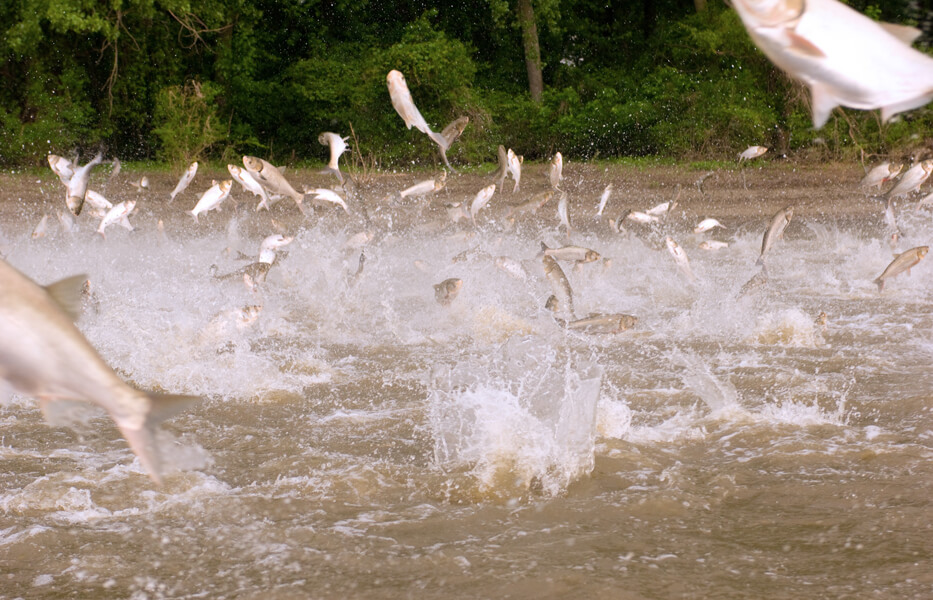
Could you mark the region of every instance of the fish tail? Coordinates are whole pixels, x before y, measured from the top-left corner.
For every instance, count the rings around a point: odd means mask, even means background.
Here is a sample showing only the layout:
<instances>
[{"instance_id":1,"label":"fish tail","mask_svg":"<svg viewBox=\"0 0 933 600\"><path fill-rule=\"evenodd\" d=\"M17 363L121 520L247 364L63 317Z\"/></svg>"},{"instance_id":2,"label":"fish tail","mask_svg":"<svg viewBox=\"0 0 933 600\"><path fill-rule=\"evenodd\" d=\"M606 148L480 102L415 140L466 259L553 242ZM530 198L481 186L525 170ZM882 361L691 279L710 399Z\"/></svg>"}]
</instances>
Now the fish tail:
<instances>
[{"instance_id":1,"label":"fish tail","mask_svg":"<svg viewBox=\"0 0 933 600\"><path fill-rule=\"evenodd\" d=\"M880 278L880 277L873 281L878 287L878 289L879 293L883 291L884 284L884 280L884 279Z\"/></svg>"},{"instance_id":2,"label":"fish tail","mask_svg":"<svg viewBox=\"0 0 933 600\"><path fill-rule=\"evenodd\" d=\"M756 262L756 266L759 266L764 267L765 265L764 259L764 255L762 254L758 259Z\"/></svg>"},{"instance_id":3,"label":"fish tail","mask_svg":"<svg viewBox=\"0 0 933 600\"><path fill-rule=\"evenodd\" d=\"M199 224L198 214L193 210L187 212L193 216L193 217L196 224Z\"/></svg>"},{"instance_id":4,"label":"fish tail","mask_svg":"<svg viewBox=\"0 0 933 600\"><path fill-rule=\"evenodd\" d=\"M448 141L444 136L439 133L428 130L426 133L440 148L443 155L449 147L450 145Z\"/></svg>"},{"instance_id":5,"label":"fish tail","mask_svg":"<svg viewBox=\"0 0 933 600\"><path fill-rule=\"evenodd\" d=\"M163 421L186 409L200 399L192 396L161 394L152 392L139 391L145 399L146 411L141 425L136 427L134 423L122 422L112 415L123 436L149 476L157 484L161 484L161 478L162 456L156 443L156 434L157 426Z\"/></svg>"}]
</instances>

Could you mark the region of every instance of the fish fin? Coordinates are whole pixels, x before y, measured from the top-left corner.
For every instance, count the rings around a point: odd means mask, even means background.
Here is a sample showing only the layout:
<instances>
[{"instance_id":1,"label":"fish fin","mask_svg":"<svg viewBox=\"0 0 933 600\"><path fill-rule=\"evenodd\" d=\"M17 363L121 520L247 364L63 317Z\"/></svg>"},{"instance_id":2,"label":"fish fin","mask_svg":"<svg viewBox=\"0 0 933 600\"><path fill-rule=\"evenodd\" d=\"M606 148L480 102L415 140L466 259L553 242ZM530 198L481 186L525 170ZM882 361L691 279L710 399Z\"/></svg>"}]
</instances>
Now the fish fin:
<instances>
[{"instance_id":1,"label":"fish fin","mask_svg":"<svg viewBox=\"0 0 933 600\"><path fill-rule=\"evenodd\" d=\"M48 285L44 288L52 298L63 310L67 314L74 320L79 319L81 312L81 300L85 282L88 280L87 275L82 274L67 278Z\"/></svg>"},{"instance_id":2,"label":"fish fin","mask_svg":"<svg viewBox=\"0 0 933 600\"><path fill-rule=\"evenodd\" d=\"M280 166L275 168L281 173L279 174L285 175L286 170L286 166Z\"/></svg>"},{"instance_id":3,"label":"fish fin","mask_svg":"<svg viewBox=\"0 0 933 600\"><path fill-rule=\"evenodd\" d=\"M759 266L764 267L765 265L764 259L764 255L761 255L756 262L756 266Z\"/></svg>"},{"instance_id":4,"label":"fish fin","mask_svg":"<svg viewBox=\"0 0 933 600\"><path fill-rule=\"evenodd\" d=\"M928 89L923 93L905 101L885 106L881 110L882 121L886 122L896 114L920 107L933 100L933 89Z\"/></svg>"},{"instance_id":5,"label":"fish fin","mask_svg":"<svg viewBox=\"0 0 933 600\"><path fill-rule=\"evenodd\" d=\"M884 280L880 277L873 281L878 287L878 289L879 293L883 291L884 284Z\"/></svg>"},{"instance_id":6,"label":"fish fin","mask_svg":"<svg viewBox=\"0 0 933 600\"><path fill-rule=\"evenodd\" d=\"M191 406L201 399L192 396L161 394L149 392L139 392L148 398L148 408L144 421L141 426L137 428L118 421L114 419L123 436L152 480L157 484L161 484L161 475L162 457L155 443L155 435L158 424Z\"/></svg>"},{"instance_id":7,"label":"fish fin","mask_svg":"<svg viewBox=\"0 0 933 600\"><path fill-rule=\"evenodd\" d=\"M818 84L814 84L810 86L811 92L811 106L814 129L819 129L823 127L828 120L833 109L838 106L838 102L833 94L828 91L828 89Z\"/></svg>"},{"instance_id":8,"label":"fish fin","mask_svg":"<svg viewBox=\"0 0 933 600\"><path fill-rule=\"evenodd\" d=\"M791 42L789 48L790 51L812 58L825 58L826 54L814 44L804 37L798 34L792 29L788 29L786 33Z\"/></svg>"},{"instance_id":9,"label":"fish fin","mask_svg":"<svg viewBox=\"0 0 933 600\"><path fill-rule=\"evenodd\" d=\"M198 214L193 210L188 212L190 213L193 217L196 224L199 224Z\"/></svg>"},{"instance_id":10,"label":"fish fin","mask_svg":"<svg viewBox=\"0 0 933 600\"><path fill-rule=\"evenodd\" d=\"M922 31L914 27L903 25L884 22L880 22L879 25L888 33L903 43L908 46L912 46L913 42L922 34Z\"/></svg>"}]
</instances>

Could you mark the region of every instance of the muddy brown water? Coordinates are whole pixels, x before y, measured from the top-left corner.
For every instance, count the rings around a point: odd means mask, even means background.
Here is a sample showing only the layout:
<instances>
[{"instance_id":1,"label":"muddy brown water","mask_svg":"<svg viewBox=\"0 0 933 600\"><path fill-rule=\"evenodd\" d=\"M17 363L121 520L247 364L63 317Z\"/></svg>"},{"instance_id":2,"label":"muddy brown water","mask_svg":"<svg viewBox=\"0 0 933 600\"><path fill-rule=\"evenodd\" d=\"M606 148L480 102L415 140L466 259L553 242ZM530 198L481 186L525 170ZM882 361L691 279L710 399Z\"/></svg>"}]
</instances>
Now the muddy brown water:
<instances>
[{"instance_id":1,"label":"muddy brown water","mask_svg":"<svg viewBox=\"0 0 933 600\"><path fill-rule=\"evenodd\" d=\"M613 335L564 331L543 307L551 290L536 257L541 242L560 247L568 238L558 224L556 196L536 213L505 220L506 208L547 189L546 166L526 164L519 193L509 179L473 223L448 221L445 203L468 202L493 176L475 173L450 176L445 190L421 199L391 200L390 195L432 174L387 173L362 180L350 214L322 205L303 219L289 199L257 214L254 198L237 187L221 211L202 215L198 227L186 213L220 173L199 173L190 189L168 204L175 176L150 173L151 191L139 194L128 182L145 173L94 174L91 186L115 202L138 197L133 233L112 225L105 241L94 234L98 220L82 214L72 235L61 231L54 213L64 208L62 185L50 174L0 173L0 254L42 284L86 272L94 294L77 325L120 375L140 388L200 395L203 403L164 424L161 445L172 467L161 488L153 485L107 418L93 412L66 426L46 423L34 400L3 391L0 419L0 598L933 598L933 401L931 393L933 269L924 261L879 292L872 282L893 258L881 203L857 189L861 166L772 163L709 171L569 162L564 169L574 244L598 250L603 259L584 265L562 264L573 290L576 314L625 313L639 317L634 329ZM211 275L241 268L272 232L294 235L258 291ZM756 274L763 233L773 213L790 204L796 211L784 237L768 252L768 279L741 292ZM931 215L903 201L898 208L901 250L933 241ZM676 197L680 205L657 225L630 224L622 235L607 223L629 208L643 210ZM687 281L663 244L668 234L686 250L697 283ZM454 276L464 283L448 307L435 302L433 285ZM334 178L305 170L285 173L297 186L331 187ZM247 305L263 306L256 322L238 327L236 311ZM615 187L602 220L594 217L600 193L609 182ZM706 216L726 226L698 236L691 230ZM30 237L43 213L52 221L45 237ZM708 238L730 243L715 253L698 248ZM513 273L495 266L501 256L517 261Z\"/></svg>"}]
</instances>

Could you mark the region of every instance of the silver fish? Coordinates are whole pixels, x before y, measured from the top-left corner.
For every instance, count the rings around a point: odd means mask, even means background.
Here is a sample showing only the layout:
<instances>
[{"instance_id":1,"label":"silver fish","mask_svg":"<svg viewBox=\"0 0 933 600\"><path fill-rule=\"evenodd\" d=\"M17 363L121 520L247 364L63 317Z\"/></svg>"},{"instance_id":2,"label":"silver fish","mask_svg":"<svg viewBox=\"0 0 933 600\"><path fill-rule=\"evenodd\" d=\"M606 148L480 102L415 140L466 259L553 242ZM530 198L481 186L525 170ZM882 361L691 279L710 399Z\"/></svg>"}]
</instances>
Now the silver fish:
<instances>
[{"instance_id":1,"label":"silver fish","mask_svg":"<svg viewBox=\"0 0 933 600\"><path fill-rule=\"evenodd\" d=\"M128 219L129 214L134 210L136 204L136 200L129 200L120 203L110 209L101 222L97 231L104 239L106 239L105 230L110 224L119 223L129 231L133 231L134 227L130 223Z\"/></svg>"},{"instance_id":2,"label":"silver fish","mask_svg":"<svg viewBox=\"0 0 933 600\"><path fill-rule=\"evenodd\" d=\"M405 123L408 129L414 127L427 135L446 153L448 146L447 141L444 136L431 130L426 121L414 103L403 74L395 69L387 73L387 84L392 104Z\"/></svg>"},{"instance_id":3,"label":"silver fish","mask_svg":"<svg viewBox=\"0 0 933 600\"><path fill-rule=\"evenodd\" d=\"M548 190L536 194L530 199L519 205L510 206L506 215L506 219L518 214L522 214L528 212L534 213L548 202L553 197L554 191Z\"/></svg>"},{"instance_id":4,"label":"silver fish","mask_svg":"<svg viewBox=\"0 0 933 600\"><path fill-rule=\"evenodd\" d=\"M319 135L318 140L320 144L329 146L329 161L325 171L330 172L336 175L341 184L345 181L339 167L339 157L346 151L348 147L346 143L348 137L342 137L338 134L331 132L324 132Z\"/></svg>"},{"instance_id":5,"label":"silver fish","mask_svg":"<svg viewBox=\"0 0 933 600\"><path fill-rule=\"evenodd\" d=\"M886 161L871 169L863 178L859 183L859 187L865 188L880 187L886 182L895 178L900 173L903 168L903 163L893 163Z\"/></svg>"},{"instance_id":6,"label":"silver fish","mask_svg":"<svg viewBox=\"0 0 933 600\"><path fill-rule=\"evenodd\" d=\"M102 154L98 153L94 158L82 167L75 165L75 169L74 173L70 179L67 187L66 204L75 216L80 215L84 203L90 176L91 169L102 162Z\"/></svg>"},{"instance_id":7,"label":"silver fish","mask_svg":"<svg viewBox=\"0 0 933 600\"><path fill-rule=\"evenodd\" d=\"M302 204L303 195L296 191L286 179L280 170L264 159L252 156L243 156L243 164L252 177L271 195L276 194L292 198L296 203L300 212L307 214Z\"/></svg>"},{"instance_id":8,"label":"silver fish","mask_svg":"<svg viewBox=\"0 0 933 600\"><path fill-rule=\"evenodd\" d=\"M556 260L552 257L542 252L541 257L545 275L551 288L556 304L549 307L558 315L564 317L568 316L573 318L574 314L572 290L568 279ZM542 244L542 251L547 249L546 245Z\"/></svg>"},{"instance_id":9,"label":"silver fish","mask_svg":"<svg viewBox=\"0 0 933 600\"><path fill-rule=\"evenodd\" d=\"M889 199L893 199L902 196L908 195L919 189L922 184L928 179L933 169L933 159L928 159L918 163L905 172L896 185L884 196Z\"/></svg>"},{"instance_id":10,"label":"silver fish","mask_svg":"<svg viewBox=\"0 0 933 600\"><path fill-rule=\"evenodd\" d=\"M17 344L0 344L0 378L5 379L20 393L38 398L46 416L54 415L57 401L86 401L103 408L115 423L153 481L160 483L161 458L154 436L158 424L198 400L194 397L159 394L137 390L125 384L101 358L73 323L73 316L79 308L86 276L73 277L43 288L0 259L0 340L17 340Z\"/></svg>"},{"instance_id":11,"label":"silver fish","mask_svg":"<svg viewBox=\"0 0 933 600\"><path fill-rule=\"evenodd\" d=\"M569 199L566 192L562 191L558 204L559 227L563 225L569 241L571 226L569 219Z\"/></svg>"},{"instance_id":12,"label":"silver fish","mask_svg":"<svg viewBox=\"0 0 933 600\"><path fill-rule=\"evenodd\" d=\"M755 44L780 68L810 87L814 127L822 127L835 107L840 105L861 110L881 109L882 120L886 121L895 114L922 106L933 99L933 59L909 46L921 32L912 28L877 22L836 0L734 0L733 5Z\"/></svg>"},{"instance_id":13,"label":"silver fish","mask_svg":"<svg viewBox=\"0 0 933 600\"><path fill-rule=\"evenodd\" d=\"M523 161L523 156L516 155L512 149L507 150L507 157L508 171L514 182L512 193L518 191L521 177L521 169Z\"/></svg>"},{"instance_id":14,"label":"silver fish","mask_svg":"<svg viewBox=\"0 0 933 600\"><path fill-rule=\"evenodd\" d=\"M608 183L601 195L596 216L598 217L602 216L604 210L611 195L613 190L613 183Z\"/></svg>"},{"instance_id":15,"label":"silver fish","mask_svg":"<svg viewBox=\"0 0 933 600\"><path fill-rule=\"evenodd\" d=\"M551 187L556 190L560 190L559 186L563 178L562 171L563 165L563 161L561 153L557 152L552 159L550 163L548 179Z\"/></svg>"},{"instance_id":16,"label":"silver fish","mask_svg":"<svg viewBox=\"0 0 933 600\"><path fill-rule=\"evenodd\" d=\"M886 280L892 278L905 271L909 274L911 268L918 264L927 254L929 250L929 246L919 246L906 251L900 254L888 265L880 276L873 281L878 285L879 292L883 291L884 285Z\"/></svg>"},{"instance_id":17,"label":"silver fish","mask_svg":"<svg viewBox=\"0 0 933 600\"><path fill-rule=\"evenodd\" d=\"M345 200L332 190L324 188L314 188L316 189L303 188L304 193L307 195L311 195L313 200L321 201L333 204L339 206L344 210L346 214L349 214L349 210Z\"/></svg>"},{"instance_id":18,"label":"silver fish","mask_svg":"<svg viewBox=\"0 0 933 600\"><path fill-rule=\"evenodd\" d=\"M707 240L700 243L698 247L704 250L713 251L728 247L729 243L715 240Z\"/></svg>"},{"instance_id":19,"label":"silver fish","mask_svg":"<svg viewBox=\"0 0 933 600\"><path fill-rule=\"evenodd\" d=\"M697 280L691 269L686 252L668 235L665 239L665 243L669 251L673 257L679 269L681 270L691 283L695 283Z\"/></svg>"},{"instance_id":20,"label":"silver fish","mask_svg":"<svg viewBox=\"0 0 933 600\"><path fill-rule=\"evenodd\" d=\"M470 217L475 225L475 217L478 212L488 204L496 190L495 184L490 184L479 191L476 195L470 207Z\"/></svg>"},{"instance_id":21,"label":"silver fish","mask_svg":"<svg viewBox=\"0 0 933 600\"><path fill-rule=\"evenodd\" d=\"M188 186L196 175L198 168L198 162L196 161L189 165L189 166L180 178L177 184L170 195L170 202L173 202L176 196L184 191Z\"/></svg>"},{"instance_id":22,"label":"silver fish","mask_svg":"<svg viewBox=\"0 0 933 600\"><path fill-rule=\"evenodd\" d=\"M768 150L768 148L763 146L751 146L739 154L739 162L742 162L744 160L750 160L761 156L765 154Z\"/></svg>"},{"instance_id":23,"label":"silver fish","mask_svg":"<svg viewBox=\"0 0 933 600\"><path fill-rule=\"evenodd\" d=\"M276 256L276 251L281 248L289 244L294 240L294 236L286 236L279 234L273 234L264 239L260 246L259 262L274 263Z\"/></svg>"},{"instance_id":24,"label":"silver fish","mask_svg":"<svg viewBox=\"0 0 933 600\"><path fill-rule=\"evenodd\" d=\"M218 210L222 201L228 197L232 186L233 180L224 180L220 182L216 182L207 191L203 193L195 207L189 212L193 217L196 223L198 223L198 214L216 209Z\"/></svg>"},{"instance_id":25,"label":"silver fish","mask_svg":"<svg viewBox=\"0 0 933 600\"><path fill-rule=\"evenodd\" d=\"M584 318L574 320L567 323L567 328L593 334L611 334L620 333L632 328L637 324L637 317L625 314L602 314L596 313Z\"/></svg>"},{"instance_id":26,"label":"silver fish","mask_svg":"<svg viewBox=\"0 0 933 600\"><path fill-rule=\"evenodd\" d=\"M777 212L773 217L768 228L763 237L762 248L760 256L755 264L760 266L764 265L764 261L765 255L777 239L783 239L783 234L785 229L793 217L794 207L791 205Z\"/></svg>"},{"instance_id":27,"label":"silver fish","mask_svg":"<svg viewBox=\"0 0 933 600\"><path fill-rule=\"evenodd\" d=\"M499 145L497 151L498 165L498 169L495 175L498 189L502 189L505 179L509 173L508 155L506 149L503 145Z\"/></svg>"},{"instance_id":28,"label":"silver fish","mask_svg":"<svg viewBox=\"0 0 933 600\"><path fill-rule=\"evenodd\" d=\"M542 243L542 249L543 253L558 260L572 261L576 262L585 263L593 262L599 260L601 257L597 251L583 247L577 246L564 246L560 248L550 248Z\"/></svg>"},{"instance_id":29,"label":"silver fish","mask_svg":"<svg viewBox=\"0 0 933 600\"><path fill-rule=\"evenodd\" d=\"M70 180L74 173L74 166L70 160L54 154L49 154L47 158L51 168L53 171L59 178L63 185L68 186Z\"/></svg>"},{"instance_id":30,"label":"silver fish","mask_svg":"<svg viewBox=\"0 0 933 600\"><path fill-rule=\"evenodd\" d=\"M712 229L716 227L724 228L724 226L717 220L713 218L708 218L701 221L694 229L694 233L703 233Z\"/></svg>"},{"instance_id":31,"label":"silver fish","mask_svg":"<svg viewBox=\"0 0 933 600\"><path fill-rule=\"evenodd\" d=\"M269 209L269 198L264 189L252 176L248 171L232 164L228 164L227 168L232 177L236 181L247 191L252 193L261 199L256 209L257 213L261 208Z\"/></svg>"}]
</instances>

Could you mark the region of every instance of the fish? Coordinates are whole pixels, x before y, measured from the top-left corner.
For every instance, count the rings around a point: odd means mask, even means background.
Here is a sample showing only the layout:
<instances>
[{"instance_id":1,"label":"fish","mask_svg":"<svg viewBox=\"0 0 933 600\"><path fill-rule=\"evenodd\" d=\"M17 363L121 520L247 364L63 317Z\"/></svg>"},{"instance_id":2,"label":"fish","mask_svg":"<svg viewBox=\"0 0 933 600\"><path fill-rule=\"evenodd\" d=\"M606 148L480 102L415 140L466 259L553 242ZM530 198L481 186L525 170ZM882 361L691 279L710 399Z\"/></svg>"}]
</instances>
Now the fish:
<instances>
[{"instance_id":1,"label":"fish","mask_svg":"<svg viewBox=\"0 0 933 600\"><path fill-rule=\"evenodd\" d=\"M307 214L302 204L303 195L296 191L285 178L281 171L265 160L254 156L244 156L243 161L245 168L256 181L271 195L276 194L292 198L296 203L300 213Z\"/></svg>"},{"instance_id":2,"label":"fish","mask_svg":"<svg viewBox=\"0 0 933 600\"><path fill-rule=\"evenodd\" d=\"M507 150L507 157L508 171L514 182L512 193L515 193L519 188L521 176L521 169L523 161L523 156L516 155L512 149Z\"/></svg>"},{"instance_id":3,"label":"fish","mask_svg":"<svg viewBox=\"0 0 933 600\"><path fill-rule=\"evenodd\" d=\"M624 215L624 217L620 217L619 221L628 220L638 223L645 224L656 223L661 220L656 216L642 212L629 210Z\"/></svg>"},{"instance_id":4,"label":"fish","mask_svg":"<svg viewBox=\"0 0 933 600\"><path fill-rule=\"evenodd\" d=\"M470 207L470 216L475 226L475 217L478 212L488 204L496 190L495 184L490 184L479 191L476 195Z\"/></svg>"},{"instance_id":5,"label":"fish","mask_svg":"<svg viewBox=\"0 0 933 600\"><path fill-rule=\"evenodd\" d=\"M414 127L427 135L441 148L443 155L448 148L447 140L441 133L433 132L414 103L403 74L395 69L387 73L387 84L392 104L396 111L403 119L408 130Z\"/></svg>"},{"instance_id":6,"label":"fish","mask_svg":"<svg viewBox=\"0 0 933 600\"><path fill-rule=\"evenodd\" d=\"M234 280L243 281L247 288L254 292L258 291L260 285L264 283L267 275L273 264L270 262L253 262L233 272L221 275L216 274L216 265L211 265L211 273L215 279L222 280Z\"/></svg>"},{"instance_id":7,"label":"fish","mask_svg":"<svg viewBox=\"0 0 933 600\"><path fill-rule=\"evenodd\" d=\"M915 212L920 210L919 209L923 206L928 204L933 203L933 192L931 192L919 200L915 208Z\"/></svg>"},{"instance_id":8,"label":"fish","mask_svg":"<svg viewBox=\"0 0 933 600\"><path fill-rule=\"evenodd\" d=\"M790 205L779 211L773 216L769 226L763 237L762 248L761 253L756 264L763 267L765 255L777 239L783 239L783 234L785 229L793 217L794 207Z\"/></svg>"},{"instance_id":9,"label":"fish","mask_svg":"<svg viewBox=\"0 0 933 600\"><path fill-rule=\"evenodd\" d=\"M113 207L112 203L98 192L88 189L85 196L85 202L91 206L96 214L102 216Z\"/></svg>"},{"instance_id":10,"label":"fish","mask_svg":"<svg viewBox=\"0 0 933 600\"><path fill-rule=\"evenodd\" d=\"M130 231L135 230L128 220L128 216L134 209L136 204L136 200L129 200L120 203L112 207L103 218L98 228L97 232L102 238L106 239L105 230L110 224L118 223L126 229Z\"/></svg>"},{"instance_id":11,"label":"fish","mask_svg":"<svg viewBox=\"0 0 933 600\"><path fill-rule=\"evenodd\" d=\"M765 154L769 149L763 146L751 146L739 154L739 162L742 162L744 160L750 160L761 156Z\"/></svg>"},{"instance_id":12,"label":"fish","mask_svg":"<svg viewBox=\"0 0 933 600\"><path fill-rule=\"evenodd\" d=\"M325 171L335 174L342 185L344 181L343 176L339 168L339 158L348 148L346 142L350 137L341 137L339 134L331 132L323 132L318 137L319 143L329 147L329 161Z\"/></svg>"},{"instance_id":13,"label":"fish","mask_svg":"<svg viewBox=\"0 0 933 600\"><path fill-rule=\"evenodd\" d=\"M32 240L38 239L46 237L48 233L49 215L45 213L34 229L31 235Z\"/></svg>"},{"instance_id":14,"label":"fish","mask_svg":"<svg viewBox=\"0 0 933 600\"><path fill-rule=\"evenodd\" d=\"M893 163L886 161L871 169L863 178L859 183L859 187L863 188L880 187L886 182L895 178L901 171L904 165L901 163Z\"/></svg>"},{"instance_id":15,"label":"fish","mask_svg":"<svg viewBox=\"0 0 933 600\"><path fill-rule=\"evenodd\" d=\"M561 226L565 227L565 231L569 239L571 228L569 220L569 199L566 192L562 191L558 204L558 216L560 220L559 227Z\"/></svg>"},{"instance_id":16,"label":"fish","mask_svg":"<svg viewBox=\"0 0 933 600\"><path fill-rule=\"evenodd\" d=\"M509 172L508 157L506 149L501 143L498 147L497 152L498 168L495 174L498 189L502 189L505 179Z\"/></svg>"},{"instance_id":17,"label":"fish","mask_svg":"<svg viewBox=\"0 0 933 600\"><path fill-rule=\"evenodd\" d=\"M120 173L122 168L122 164L119 158L114 158L111 162L111 169L110 180L112 180Z\"/></svg>"},{"instance_id":18,"label":"fish","mask_svg":"<svg viewBox=\"0 0 933 600\"><path fill-rule=\"evenodd\" d=\"M550 189L536 194L530 199L519 205L510 206L506 216L508 218L518 214L529 212L534 213L548 202L553 196L554 192Z\"/></svg>"},{"instance_id":19,"label":"fish","mask_svg":"<svg viewBox=\"0 0 933 600\"><path fill-rule=\"evenodd\" d=\"M556 152L550 163L548 178L551 187L556 190L560 190L559 186L563 178L562 172L563 164L562 156L560 152Z\"/></svg>"},{"instance_id":20,"label":"fish","mask_svg":"<svg viewBox=\"0 0 933 600\"><path fill-rule=\"evenodd\" d=\"M698 246L699 248L704 250L713 251L728 247L729 243L725 242L713 240L707 240L702 242Z\"/></svg>"},{"instance_id":21,"label":"fish","mask_svg":"<svg viewBox=\"0 0 933 600\"><path fill-rule=\"evenodd\" d=\"M131 185L136 188L137 192L141 192L149 189L149 180L147 176L142 176L139 181L135 182L130 182L130 186Z\"/></svg>"},{"instance_id":22,"label":"fish","mask_svg":"<svg viewBox=\"0 0 933 600\"><path fill-rule=\"evenodd\" d=\"M196 161L190 164L184 173L183 173L174 189L170 194L170 202L173 202L176 196L183 192L188 186L196 175L198 168L198 162Z\"/></svg>"},{"instance_id":23,"label":"fish","mask_svg":"<svg viewBox=\"0 0 933 600\"><path fill-rule=\"evenodd\" d=\"M269 198L265 190L252 176L248 171L232 164L228 164L227 168L233 179L239 183L245 190L252 193L261 199L256 209L257 213L262 207L269 211Z\"/></svg>"},{"instance_id":24,"label":"fish","mask_svg":"<svg viewBox=\"0 0 933 600\"><path fill-rule=\"evenodd\" d=\"M910 275L910 269L919 263L927 254L929 250L929 246L920 246L908 250L898 255L873 282L877 285L879 292L883 291L886 280L892 278L905 271Z\"/></svg>"},{"instance_id":25,"label":"fish","mask_svg":"<svg viewBox=\"0 0 933 600\"><path fill-rule=\"evenodd\" d=\"M654 216L659 216L668 213L671 209L673 202L662 202L644 212L646 214Z\"/></svg>"},{"instance_id":26,"label":"fish","mask_svg":"<svg viewBox=\"0 0 933 600\"><path fill-rule=\"evenodd\" d=\"M294 236L286 236L279 234L273 234L264 238L260 246L259 262L274 263L276 256L276 250L289 244L294 240Z\"/></svg>"},{"instance_id":27,"label":"fish","mask_svg":"<svg viewBox=\"0 0 933 600\"><path fill-rule=\"evenodd\" d=\"M898 182L885 196L888 199L892 199L902 196L908 195L919 189L922 184L928 179L933 169L933 159L927 159L916 164L903 174Z\"/></svg>"},{"instance_id":28,"label":"fish","mask_svg":"<svg viewBox=\"0 0 933 600\"><path fill-rule=\"evenodd\" d=\"M922 106L933 99L933 59L909 46L921 32L913 28L877 22L836 0L735 0L733 4L752 40L772 62L791 76L804 82L810 89L813 126L817 129L823 127L836 105L865 110L881 109L882 121L886 121L896 114Z\"/></svg>"},{"instance_id":29,"label":"fish","mask_svg":"<svg viewBox=\"0 0 933 600\"><path fill-rule=\"evenodd\" d=\"M449 278L439 283L434 285L435 296L435 300L443 306L448 306L457 296L463 284L462 280L458 278Z\"/></svg>"},{"instance_id":30,"label":"fish","mask_svg":"<svg viewBox=\"0 0 933 600\"><path fill-rule=\"evenodd\" d=\"M566 328L574 330L579 330L585 333L598 334L611 334L620 333L633 328L636 324L638 319L634 316L626 314L606 314L594 313L584 318L576 319L567 323Z\"/></svg>"},{"instance_id":31,"label":"fish","mask_svg":"<svg viewBox=\"0 0 933 600\"><path fill-rule=\"evenodd\" d=\"M310 189L306 187L302 189L306 195L311 195L313 200L323 201L342 207L346 214L349 214L348 206L342 197L332 190L324 188L320 188Z\"/></svg>"},{"instance_id":32,"label":"fish","mask_svg":"<svg viewBox=\"0 0 933 600\"><path fill-rule=\"evenodd\" d=\"M611 195L613 190L613 184L609 183L604 189L600 197L596 218L601 217Z\"/></svg>"},{"instance_id":33,"label":"fish","mask_svg":"<svg viewBox=\"0 0 933 600\"><path fill-rule=\"evenodd\" d=\"M725 228L719 221L714 218L708 218L701 221L694 229L694 233L702 233L710 230L716 227Z\"/></svg>"},{"instance_id":34,"label":"fish","mask_svg":"<svg viewBox=\"0 0 933 600\"><path fill-rule=\"evenodd\" d=\"M398 193L399 198L403 199L407 197L419 197L442 190L446 184L446 171L443 174L435 178L421 181L403 190Z\"/></svg>"},{"instance_id":35,"label":"fish","mask_svg":"<svg viewBox=\"0 0 933 600\"><path fill-rule=\"evenodd\" d=\"M102 154L98 153L93 159L83 166L79 167L74 164L75 170L67 185L66 204L75 216L79 216L84 204L91 171L94 167L102 162Z\"/></svg>"},{"instance_id":36,"label":"fish","mask_svg":"<svg viewBox=\"0 0 933 600\"><path fill-rule=\"evenodd\" d=\"M462 134L469 122L469 116L461 116L448 124L441 132L441 136L445 139L446 144L438 147L443 161L446 167L452 172L457 173L450 164L445 153L450 147Z\"/></svg>"},{"instance_id":37,"label":"fish","mask_svg":"<svg viewBox=\"0 0 933 600\"><path fill-rule=\"evenodd\" d=\"M62 184L67 187L75 171L74 165L66 158L53 154L49 154L47 158L50 166L53 171L59 178Z\"/></svg>"},{"instance_id":38,"label":"fish","mask_svg":"<svg viewBox=\"0 0 933 600\"><path fill-rule=\"evenodd\" d=\"M570 245L559 248L549 248L542 241L542 252L546 255L550 256L558 260L572 261L582 263L588 263L596 261L601 258L600 254L596 251L588 248Z\"/></svg>"},{"instance_id":39,"label":"fish","mask_svg":"<svg viewBox=\"0 0 933 600\"><path fill-rule=\"evenodd\" d=\"M672 237L668 236L665 239L665 243L669 251L673 257L678 267L684 274L691 283L695 283L697 280L690 267L689 260L686 253L676 242Z\"/></svg>"},{"instance_id":40,"label":"fish","mask_svg":"<svg viewBox=\"0 0 933 600\"><path fill-rule=\"evenodd\" d=\"M214 183L214 185L202 194L194 208L188 213L193 216L196 223L198 223L198 214L216 209L219 210L221 202L229 196L233 181L231 180L222 180L224 181Z\"/></svg>"},{"instance_id":41,"label":"fish","mask_svg":"<svg viewBox=\"0 0 933 600\"><path fill-rule=\"evenodd\" d=\"M17 340L17 344L0 344L0 378L5 379L19 393L38 398L46 418L55 415L58 401L85 401L103 408L114 422L151 479L157 484L161 482L161 455L154 436L159 423L200 400L191 396L158 394L134 389L121 380L105 362L72 322L79 306L86 276L81 275L69 278L43 288L4 261L0 260L0 340Z\"/></svg>"},{"instance_id":42,"label":"fish","mask_svg":"<svg viewBox=\"0 0 933 600\"><path fill-rule=\"evenodd\" d=\"M549 248L542 242L542 249L541 259L544 270L545 276L551 288L554 300L549 307L557 316L565 316L574 317L573 298L572 289L568 279L556 260L543 252Z\"/></svg>"},{"instance_id":43,"label":"fish","mask_svg":"<svg viewBox=\"0 0 933 600\"><path fill-rule=\"evenodd\" d=\"M741 298L753 291L760 289L767 285L769 280L769 276L766 265L762 264L761 269L744 284L740 289L737 298Z\"/></svg>"}]
</instances>

